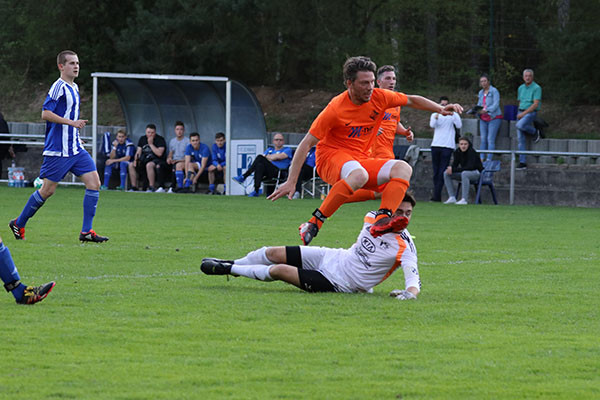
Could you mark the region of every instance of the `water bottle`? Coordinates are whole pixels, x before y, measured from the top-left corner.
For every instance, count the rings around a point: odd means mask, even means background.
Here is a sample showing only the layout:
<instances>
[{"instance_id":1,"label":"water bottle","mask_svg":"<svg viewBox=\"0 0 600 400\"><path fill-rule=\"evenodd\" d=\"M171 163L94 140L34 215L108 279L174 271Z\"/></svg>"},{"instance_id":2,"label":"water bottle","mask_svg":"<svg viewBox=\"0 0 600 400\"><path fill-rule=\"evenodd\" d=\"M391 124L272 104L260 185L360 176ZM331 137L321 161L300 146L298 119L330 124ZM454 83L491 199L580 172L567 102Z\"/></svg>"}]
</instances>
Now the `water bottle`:
<instances>
[{"instance_id":1,"label":"water bottle","mask_svg":"<svg viewBox=\"0 0 600 400\"><path fill-rule=\"evenodd\" d=\"M9 187L13 187L15 186L14 171L16 167L15 168L15 163L13 159L11 168L8 169L8 185Z\"/></svg>"}]
</instances>

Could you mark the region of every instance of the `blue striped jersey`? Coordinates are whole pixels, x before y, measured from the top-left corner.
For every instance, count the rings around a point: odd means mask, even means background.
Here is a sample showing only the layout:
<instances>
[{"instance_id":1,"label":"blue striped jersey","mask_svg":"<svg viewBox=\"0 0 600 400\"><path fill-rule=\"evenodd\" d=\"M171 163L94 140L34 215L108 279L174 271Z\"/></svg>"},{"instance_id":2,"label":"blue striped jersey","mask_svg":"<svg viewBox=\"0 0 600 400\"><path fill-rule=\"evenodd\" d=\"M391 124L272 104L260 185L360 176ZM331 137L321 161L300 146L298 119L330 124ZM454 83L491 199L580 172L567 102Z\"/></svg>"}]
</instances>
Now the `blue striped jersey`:
<instances>
[{"instance_id":1,"label":"blue striped jersey","mask_svg":"<svg viewBox=\"0 0 600 400\"><path fill-rule=\"evenodd\" d=\"M73 156L84 150L79 139L79 130L69 125L59 124L46 121L45 143L43 153L44 156L51 156L68 157ZM65 81L59 78L51 87L47 95L42 109L50 111L61 117L74 121L79 119L80 107L80 97L78 87L74 82L73 87Z\"/></svg>"}]
</instances>

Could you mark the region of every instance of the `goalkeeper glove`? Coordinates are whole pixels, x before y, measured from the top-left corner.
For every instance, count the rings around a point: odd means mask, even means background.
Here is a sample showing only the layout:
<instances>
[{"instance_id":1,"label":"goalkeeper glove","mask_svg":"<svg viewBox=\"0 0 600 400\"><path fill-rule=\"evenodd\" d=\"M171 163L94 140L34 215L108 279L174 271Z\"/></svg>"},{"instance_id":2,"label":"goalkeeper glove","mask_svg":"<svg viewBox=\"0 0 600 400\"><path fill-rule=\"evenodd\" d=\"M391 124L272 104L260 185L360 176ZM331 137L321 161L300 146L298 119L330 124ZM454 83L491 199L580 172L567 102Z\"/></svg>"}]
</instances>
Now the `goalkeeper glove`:
<instances>
[{"instance_id":1,"label":"goalkeeper glove","mask_svg":"<svg viewBox=\"0 0 600 400\"><path fill-rule=\"evenodd\" d=\"M389 293L391 297L394 297L399 300L407 300L418 299L416 298L418 297L411 292L406 290L402 290L396 289Z\"/></svg>"}]
</instances>

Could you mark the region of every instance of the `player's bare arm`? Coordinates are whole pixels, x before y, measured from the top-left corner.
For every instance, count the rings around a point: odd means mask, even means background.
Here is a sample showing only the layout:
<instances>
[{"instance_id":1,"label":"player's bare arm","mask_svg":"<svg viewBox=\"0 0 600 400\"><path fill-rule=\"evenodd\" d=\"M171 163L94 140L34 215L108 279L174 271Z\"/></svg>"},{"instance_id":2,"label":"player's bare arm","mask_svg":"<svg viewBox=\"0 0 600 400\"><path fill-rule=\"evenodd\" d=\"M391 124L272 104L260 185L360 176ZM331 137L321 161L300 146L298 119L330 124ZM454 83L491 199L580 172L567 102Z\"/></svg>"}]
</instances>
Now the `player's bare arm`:
<instances>
[{"instance_id":1,"label":"player's bare arm","mask_svg":"<svg viewBox=\"0 0 600 400\"><path fill-rule=\"evenodd\" d=\"M79 129L83 129L89 120L72 120L64 118L59 116L53 112L48 110L42 110L42 119L49 122L54 123L72 126Z\"/></svg>"},{"instance_id":2,"label":"player's bare arm","mask_svg":"<svg viewBox=\"0 0 600 400\"><path fill-rule=\"evenodd\" d=\"M396 134L399 134L405 136L408 142L412 142L414 139L414 134L412 131L410 126L408 127L404 127L402 123L399 122L397 126Z\"/></svg>"},{"instance_id":3,"label":"player's bare arm","mask_svg":"<svg viewBox=\"0 0 600 400\"><path fill-rule=\"evenodd\" d=\"M443 115L450 115L454 112L461 113L463 112L463 108L458 104L450 104L443 106L428 99L424 97L417 95L407 95L408 100L407 105L412 108L423 110L431 111Z\"/></svg>"},{"instance_id":4,"label":"player's bare arm","mask_svg":"<svg viewBox=\"0 0 600 400\"><path fill-rule=\"evenodd\" d=\"M295 188L298 177L310 149L318 143L319 139L309 133L307 133L299 145L292 160L287 181L271 194L267 199L274 201L286 195L291 200L295 192Z\"/></svg>"}]
</instances>

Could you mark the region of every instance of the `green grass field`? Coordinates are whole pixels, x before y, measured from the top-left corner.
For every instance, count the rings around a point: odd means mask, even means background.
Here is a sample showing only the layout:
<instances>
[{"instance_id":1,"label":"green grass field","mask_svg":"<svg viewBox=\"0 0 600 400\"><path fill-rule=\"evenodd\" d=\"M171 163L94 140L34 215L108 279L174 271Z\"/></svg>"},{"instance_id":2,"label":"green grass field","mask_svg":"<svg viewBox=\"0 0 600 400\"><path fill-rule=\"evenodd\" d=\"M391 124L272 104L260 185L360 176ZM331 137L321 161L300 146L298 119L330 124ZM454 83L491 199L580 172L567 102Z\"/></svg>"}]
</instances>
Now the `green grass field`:
<instances>
[{"instance_id":1,"label":"green grass field","mask_svg":"<svg viewBox=\"0 0 600 400\"><path fill-rule=\"evenodd\" d=\"M401 302L387 296L391 289L404 287L401 270L369 294L308 294L281 282L264 283L243 278L208 277L198 271L202 257L239 257L263 245L298 245L297 228L321 202L316 200L271 201L235 197L102 192L94 226L97 232L111 237L107 244L80 245L76 238L81 225L83 189L61 187L27 226L27 241L15 241L6 224L18 215L33 189L0 188L0 234L10 249L25 283L58 282L50 297L35 306L16 306L10 294L1 295L3 353L0 359L0 398L105 399L592 399L600 399L600 209L513 206L417 204L410 228L418 248L423 292L417 301ZM354 242L366 211L379 207L377 202L345 205L323 228L313 245L348 247Z\"/></svg>"}]
</instances>

